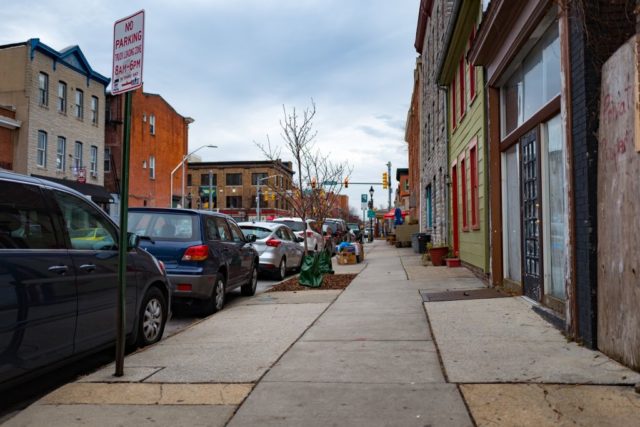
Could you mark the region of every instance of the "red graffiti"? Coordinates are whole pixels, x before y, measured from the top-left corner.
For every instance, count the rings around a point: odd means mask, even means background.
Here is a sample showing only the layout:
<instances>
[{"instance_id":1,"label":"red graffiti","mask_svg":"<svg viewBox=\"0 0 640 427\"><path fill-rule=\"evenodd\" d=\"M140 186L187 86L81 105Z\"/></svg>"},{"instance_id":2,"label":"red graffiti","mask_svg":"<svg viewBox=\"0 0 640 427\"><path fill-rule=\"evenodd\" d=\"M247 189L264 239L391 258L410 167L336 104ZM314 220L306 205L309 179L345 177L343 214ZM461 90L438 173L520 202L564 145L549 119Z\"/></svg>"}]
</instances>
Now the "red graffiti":
<instances>
[{"instance_id":1,"label":"red graffiti","mask_svg":"<svg viewBox=\"0 0 640 427\"><path fill-rule=\"evenodd\" d=\"M611 161L618 160L626 153L627 149L627 145L632 143L632 139L629 130L627 130L624 136L614 141L610 141L604 138L600 141L600 148L604 155L604 160Z\"/></svg>"},{"instance_id":2,"label":"red graffiti","mask_svg":"<svg viewBox=\"0 0 640 427\"><path fill-rule=\"evenodd\" d=\"M618 91L613 97L612 94L607 94L604 99L604 115L608 121L616 120L628 112L629 108L633 105L633 100L631 99L632 93L631 86L627 86L622 92Z\"/></svg>"}]
</instances>

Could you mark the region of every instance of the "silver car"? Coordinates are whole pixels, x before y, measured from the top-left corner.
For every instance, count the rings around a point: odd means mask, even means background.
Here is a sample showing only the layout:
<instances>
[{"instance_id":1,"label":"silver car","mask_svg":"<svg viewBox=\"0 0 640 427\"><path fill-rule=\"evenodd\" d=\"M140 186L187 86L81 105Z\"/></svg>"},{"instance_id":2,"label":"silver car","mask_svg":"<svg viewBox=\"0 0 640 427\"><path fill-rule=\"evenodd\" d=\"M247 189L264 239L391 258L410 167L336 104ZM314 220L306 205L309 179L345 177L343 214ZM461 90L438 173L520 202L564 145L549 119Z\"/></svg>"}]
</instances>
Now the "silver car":
<instances>
[{"instance_id":1,"label":"silver car","mask_svg":"<svg viewBox=\"0 0 640 427\"><path fill-rule=\"evenodd\" d=\"M292 270L299 271L303 260L304 250L299 243L302 239L296 236L290 228L283 224L272 222L242 222L238 224L246 237L252 234L256 236L256 240L253 244L259 255L259 270L273 274L278 280L282 280L286 275L287 271Z\"/></svg>"}]
</instances>

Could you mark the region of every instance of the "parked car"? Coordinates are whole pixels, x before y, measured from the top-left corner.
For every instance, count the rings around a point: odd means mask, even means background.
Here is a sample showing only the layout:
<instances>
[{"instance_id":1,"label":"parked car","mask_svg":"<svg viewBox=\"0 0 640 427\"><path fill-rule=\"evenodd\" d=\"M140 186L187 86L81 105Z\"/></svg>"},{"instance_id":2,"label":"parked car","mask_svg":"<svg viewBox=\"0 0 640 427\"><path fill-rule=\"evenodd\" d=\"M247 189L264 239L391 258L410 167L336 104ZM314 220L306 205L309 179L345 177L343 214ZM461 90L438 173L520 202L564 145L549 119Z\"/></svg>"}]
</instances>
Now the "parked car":
<instances>
[{"instance_id":1,"label":"parked car","mask_svg":"<svg viewBox=\"0 0 640 427\"><path fill-rule=\"evenodd\" d=\"M284 279L287 271L292 270L299 271L303 260L304 251L299 243L303 239L296 236L290 228L283 224L271 222L242 222L238 224L247 238L253 234L256 239L253 245L259 253L259 271L271 273L279 280Z\"/></svg>"},{"instance_id":2,"label":"parked car","mask_svg":"<svg viewBox=\"0 0 640 427\"><path fill-rule=\"evenodd\" d=\"M324 221L324 225L326 225L328 229L330 229L334 237L334 243L338 244L344 241L350 242L350 236L348 232L348 228L346 223L344 220L337 218L326 218Z\"/></svg>"},{"instance_id":3,"label":"parked car","mask_svg":"<svg viewBox=\"0 0 640 427\"><path fill-rule=\"evenodd\" d=\"M195 306L208 314L213 313L223 308L227 292L240 286L242 295L250 296L256 293L259 260L258 253L252 245L256 238L246 238L232 217L226 215L212 212L187 209L159 208L130 208L128 218L128 229L141 237L140 246L154 255L165 264L167 275L170 279L174 304Z\"/></svg>"},{"instance_id":4,"label":"parked car","mask_svg":"<svg viewBox=\"0 0 640 427\"><path fill-rule=\"evenodd\" d=\"M349 229L353 234L353 236L355 239L355 241L362 242L362 230L359 223L348 223L347 225Z\"/></svg>"},{"instance_id":5,"label":"parked car","mask_svg":"<svg viewBox=\"0 0 640 427\"><path fill-rule=\"evenodd\" d=\"M0 389L11 386L57 365L113 345L116 334L116 310L118 299L118 227L100 208L78 192L59 184L0 170ZM160 341L170 312L170 296L169 283L162 265L152 255L137 247L135 236L131 236L127 259L125 324L128 345L144 346Z\"/></svg>"},{"instance_id":6,"label":"parked car","mask_svg":"<svg viewBox=\"0 0 640 427\"><path fill-rule=\"evenodd\" d=\"M306 219L307 224L306 235L305 237L305 228L304 223L301 218L291 217L282 217L272 220L274 222L286 225L292 230L296 236L307 240L307 250L314 252L322 251L324 248L324 240L316 221L312 219ZM304 249L304 239L299 243Z\"/></svg>"}]
</instances>

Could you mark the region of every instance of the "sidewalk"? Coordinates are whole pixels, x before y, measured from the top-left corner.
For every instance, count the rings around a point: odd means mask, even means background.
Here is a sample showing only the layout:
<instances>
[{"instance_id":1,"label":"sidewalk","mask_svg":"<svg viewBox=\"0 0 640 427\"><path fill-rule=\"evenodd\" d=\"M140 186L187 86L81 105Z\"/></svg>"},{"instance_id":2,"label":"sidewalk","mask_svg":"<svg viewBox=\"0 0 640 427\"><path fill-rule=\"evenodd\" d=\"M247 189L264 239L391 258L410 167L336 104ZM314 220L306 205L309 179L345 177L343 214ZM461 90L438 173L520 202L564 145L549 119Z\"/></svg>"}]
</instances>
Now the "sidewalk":
<instances>
[{"instance_id":1,"label":"sidewalk","mask_svg":"<svg viewBox=\"0 0 640 427\"><path fill-rule=\"evenodd\" d=\"M6 422L6 426L146 425L235 426L275 425L300 426L371 426L574 425L635 425L640 416L640 398L631 385L640 382L640 376L600 354L567 342L560 333L535 314L521 297L423 303L421 293L481 289L485 285L464 268L423 267L411 249L397 249L380 240L366 246L366 262L357 266L335 266L336 273L362 271L345 291L313 291L260 294L250 299L239 299L219 313L147 349L126 357L124 378L115 378L113 365L58 389Z\"/></svg>"}]
</instances>

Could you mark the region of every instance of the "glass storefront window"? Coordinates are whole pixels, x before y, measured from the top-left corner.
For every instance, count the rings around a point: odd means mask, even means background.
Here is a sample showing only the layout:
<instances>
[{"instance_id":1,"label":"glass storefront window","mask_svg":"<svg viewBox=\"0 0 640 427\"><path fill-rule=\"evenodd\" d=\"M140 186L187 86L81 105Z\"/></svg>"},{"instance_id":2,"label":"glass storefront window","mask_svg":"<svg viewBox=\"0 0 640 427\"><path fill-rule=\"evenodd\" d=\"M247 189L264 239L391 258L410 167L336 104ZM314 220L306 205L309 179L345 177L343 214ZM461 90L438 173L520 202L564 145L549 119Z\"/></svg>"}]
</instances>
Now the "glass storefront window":
<instances>
[{"instance_id":1,"label":"glass storefront window","mask_svg":"<svg viewBox=\"0 0 640 427\"><path fill-rule=\"evenodd\" d=\"M502 167L503 200L503 241L504 251L506 259L504 265L504 277L517 282L521 282L521 234L520 201L520 180L519 145L516 144L502 154L503 168Z\"/></svg>"}]
</instances>

